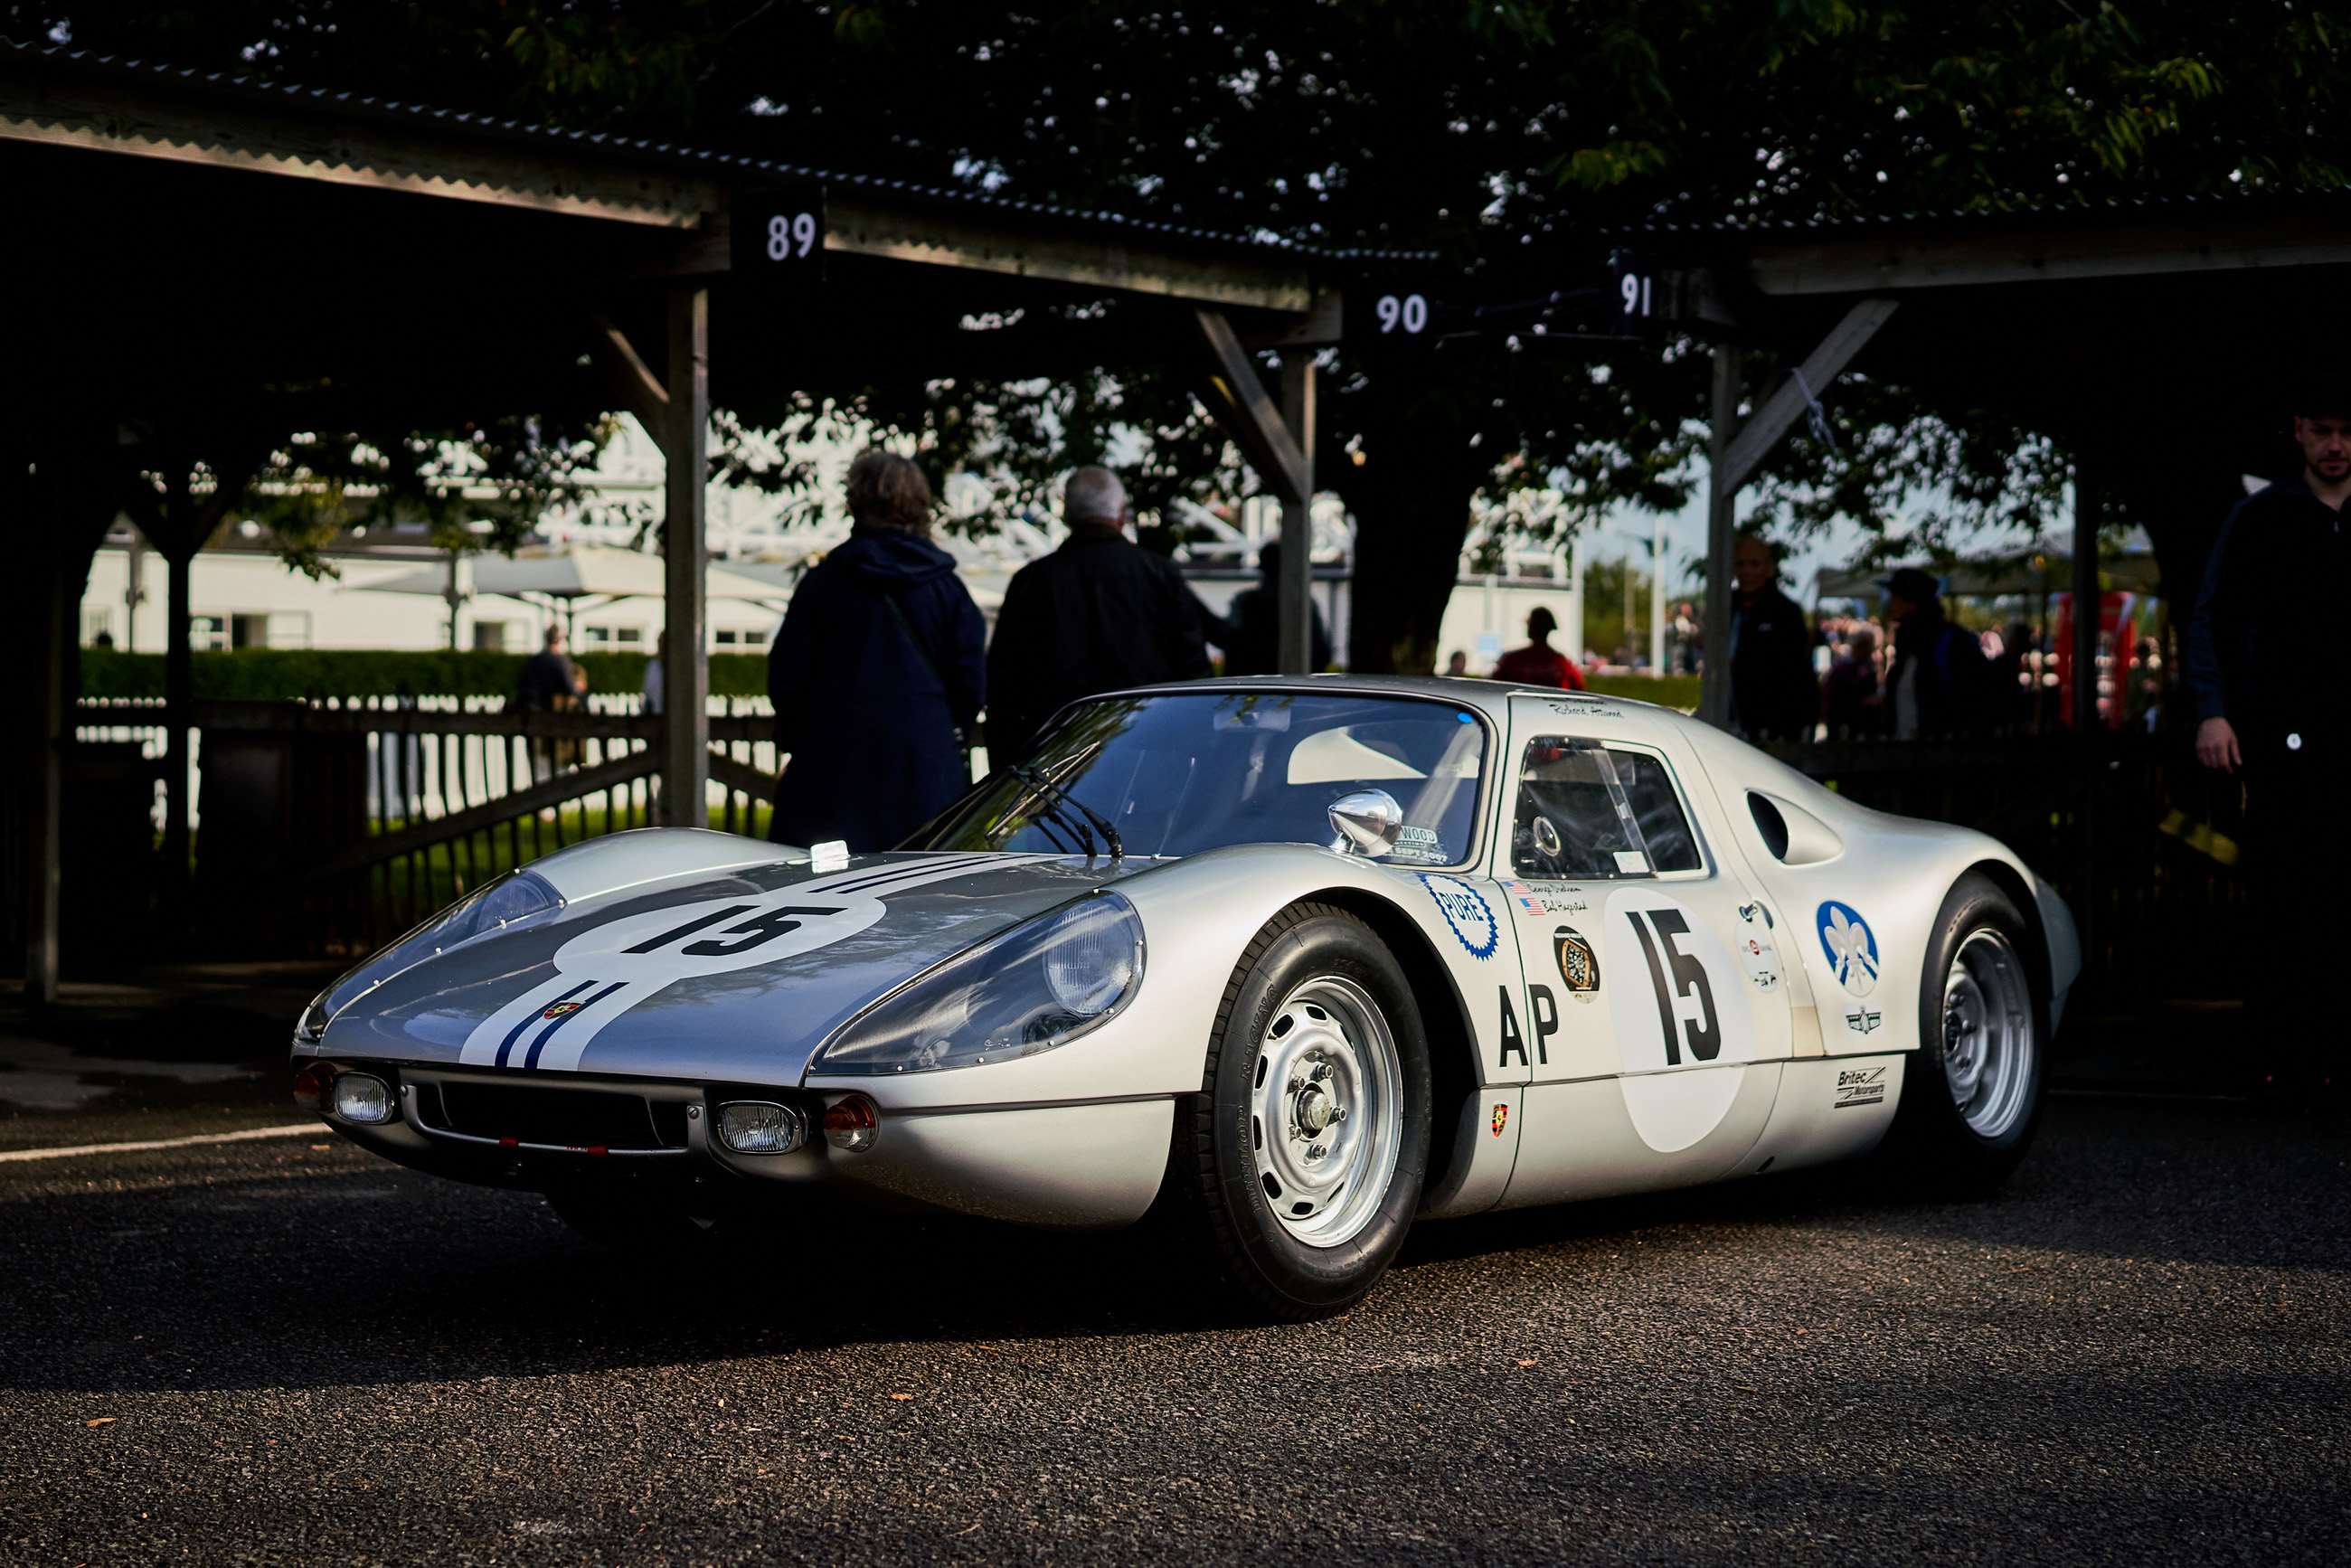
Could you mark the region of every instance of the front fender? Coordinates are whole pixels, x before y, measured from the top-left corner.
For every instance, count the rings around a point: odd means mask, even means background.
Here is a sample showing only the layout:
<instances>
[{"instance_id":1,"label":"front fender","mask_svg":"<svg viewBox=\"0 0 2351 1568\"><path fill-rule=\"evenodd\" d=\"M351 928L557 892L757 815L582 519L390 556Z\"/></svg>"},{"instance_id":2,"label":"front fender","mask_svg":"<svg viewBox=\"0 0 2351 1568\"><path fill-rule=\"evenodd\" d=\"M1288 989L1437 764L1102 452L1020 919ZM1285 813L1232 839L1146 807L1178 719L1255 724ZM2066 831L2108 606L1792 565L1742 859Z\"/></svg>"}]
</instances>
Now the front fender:
<instances>
[{"instance_id":1,"label":"front fender","mask_svg":"<svg viewBox=\"0 0 2351 1568\"><path fill-rule=\"evenodd\" d=\"M1488 908L1492 940L1485 940L1472 909L1465 938L1416 873L1305 845L1237 845L1189 857L1126 878L1116 884L1144 923L1145 964L1140 990L1117 1019L1064 1047L1010 1061L875 1080L810 1076L809 1088L864 1091L892 1109L940 1109L965 1105L1043 1104L1135 1096L1158 1097L1198 1092L1207 1049L1223 998L1246 946L1274 915L1293 903L1337 889L1381 902L1414 923L1438 954L1481 1031L1490 987L1517 985L1519 961L1507 915L1489 891L1478 894Z\"/></svg>"}]
</instances>

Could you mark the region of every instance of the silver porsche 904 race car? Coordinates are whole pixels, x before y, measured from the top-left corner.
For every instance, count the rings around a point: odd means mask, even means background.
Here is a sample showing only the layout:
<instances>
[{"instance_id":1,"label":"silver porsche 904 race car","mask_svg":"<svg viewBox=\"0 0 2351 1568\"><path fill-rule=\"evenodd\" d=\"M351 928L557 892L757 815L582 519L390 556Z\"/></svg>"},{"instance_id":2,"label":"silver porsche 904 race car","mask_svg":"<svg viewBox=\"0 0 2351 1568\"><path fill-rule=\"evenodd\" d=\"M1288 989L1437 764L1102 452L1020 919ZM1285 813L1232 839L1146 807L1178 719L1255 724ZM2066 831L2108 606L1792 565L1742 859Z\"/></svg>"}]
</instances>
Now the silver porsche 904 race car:
<instances>
[{"instance_id":1,"label":"silver porsche 904 race car","mask_svg":"<svg viewBox=\"0 0 2351 1568\"><path fill-rule=\"evenodd\" d=\"M1034 1226L1117 1227L1155 1216L1196 1239L1258 1310L1301 1318L1346 1308L1372 1288L1415 1221L1778 1171L1873 1153L1946 1186L1997 1183L2033 1132L2047 1050L2079 956L2072 917L2046 883L1990 838L1855 807L1741 742L1656 706L1473 681L1319 677L1201 683L1113 694L1065 709L1023 767L995 773L897 852L851 857L693 830L646 830L580 843L486 886L350 972L307 1009L293 1046L297 1094L355 1143L430 1173L543 1192L573 1225L613 1242L682 1241L811 1183Z\"/></svg>"}]
</instances>

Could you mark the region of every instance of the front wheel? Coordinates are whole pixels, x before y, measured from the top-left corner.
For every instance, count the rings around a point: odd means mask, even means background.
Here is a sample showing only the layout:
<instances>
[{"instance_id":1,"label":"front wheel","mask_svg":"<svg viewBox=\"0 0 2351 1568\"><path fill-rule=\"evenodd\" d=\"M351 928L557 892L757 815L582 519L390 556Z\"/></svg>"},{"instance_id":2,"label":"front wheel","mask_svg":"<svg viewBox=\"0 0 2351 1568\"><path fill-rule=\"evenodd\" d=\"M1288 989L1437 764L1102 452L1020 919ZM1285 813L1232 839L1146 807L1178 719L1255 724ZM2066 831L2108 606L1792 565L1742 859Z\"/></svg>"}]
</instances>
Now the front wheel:
<instances>
[{"instance_id":1,"label":"front wheel","mask_svg":"<svg viewBox=\"0 0 2351 1568\"><path fill-rule=\"evenodd\" d=\"M1430 1077L1426 1037L1408 982L1384 944L1356 917L1332 906L1302 903L1281 913L1251 940L1228 985L1208 1051L1202 1092L1178 1120L1171 1166L1173 1197L1204 1238L1228 1283L1259 1311L1299 1321L1344 1311L1366 1295L1399 1250L1419 1202L1430 1148Z\"/></svg>"},{"instance_id":2,"label":"front wheel","mask_svg":"<svg viewBox=\"0 0 2351 1568\"><path fill-rule=\"evenodd\" d=\"M1953 886L1934 928L1919 998L1920 1050L1906 1067L1901 1100L1887 1141L1887 1152L1925 1186L1955 1193L1986 1193L1997 1188L2020 1162L2038 1124L2049 1031L2046 993L2028 956L2033 936L2012 901L1990 880L1970 873Z\"/></svg>"}]
</instances>

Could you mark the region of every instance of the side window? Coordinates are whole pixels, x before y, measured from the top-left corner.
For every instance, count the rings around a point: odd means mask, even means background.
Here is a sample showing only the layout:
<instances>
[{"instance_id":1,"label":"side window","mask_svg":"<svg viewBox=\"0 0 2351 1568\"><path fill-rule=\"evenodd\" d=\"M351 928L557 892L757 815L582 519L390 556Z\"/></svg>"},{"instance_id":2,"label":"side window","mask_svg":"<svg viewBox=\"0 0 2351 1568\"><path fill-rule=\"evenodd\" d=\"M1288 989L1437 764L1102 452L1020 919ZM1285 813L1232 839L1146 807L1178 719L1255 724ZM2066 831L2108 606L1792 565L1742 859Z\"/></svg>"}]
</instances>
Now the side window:
<instances>
[{"instance_id":1,"label":"side window","mask_svg":"<svg viewBox=\"0 0 2351 1568\"><path fill-rule=\"evenodd\" d=\"M1512 864L1518 874L1542 880L1609 880L1702 870L1703 861L1664 763L1653 754L1559 737L1541 737L1529 743L1522 762L1512 836Z\"/></svg>"}]
</instances>

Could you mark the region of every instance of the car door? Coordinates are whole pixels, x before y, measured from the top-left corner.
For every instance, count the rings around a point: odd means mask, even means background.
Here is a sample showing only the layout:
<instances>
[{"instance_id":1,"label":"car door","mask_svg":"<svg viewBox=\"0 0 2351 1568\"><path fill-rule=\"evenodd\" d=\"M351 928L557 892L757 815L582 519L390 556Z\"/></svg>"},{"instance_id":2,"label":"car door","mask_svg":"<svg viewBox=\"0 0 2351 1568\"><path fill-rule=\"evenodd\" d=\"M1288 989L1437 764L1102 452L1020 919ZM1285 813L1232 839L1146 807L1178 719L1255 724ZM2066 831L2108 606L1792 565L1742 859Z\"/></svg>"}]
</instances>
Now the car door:
<instances>
[{"instance_id":1,"label":"car door","mask_svg":"<svg viewBox=\"0 0 2351 1568\"><path fill-rule=\"evenodd\" d=\"M1693 803L1696 768L1668 727L1626 708L1522 698L1514 703L1510 806L1497 851L1525 980L1518 1027L1531 1071L1519 1158L1505 1202L1512 1205L1706 1181L1734 1168L1765 1126L1791 1043L1789 1012L1772 917L1732 862L1713 852Z\"/></svg>"}]
</instances>

